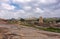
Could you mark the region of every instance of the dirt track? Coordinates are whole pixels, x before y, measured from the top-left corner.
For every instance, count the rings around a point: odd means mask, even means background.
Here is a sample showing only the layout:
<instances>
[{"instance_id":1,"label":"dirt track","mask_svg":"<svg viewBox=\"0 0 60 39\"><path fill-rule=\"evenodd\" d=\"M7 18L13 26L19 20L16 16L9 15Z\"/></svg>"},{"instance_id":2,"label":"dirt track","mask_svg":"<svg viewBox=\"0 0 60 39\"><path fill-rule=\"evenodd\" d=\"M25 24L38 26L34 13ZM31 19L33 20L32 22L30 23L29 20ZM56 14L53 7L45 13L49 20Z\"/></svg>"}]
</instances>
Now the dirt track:
<instances>
[{"instance_id":1,"label":"dirt track","mask_svg":"<svg viewBox=\"0 0 60 39\"><path fill-rule=\"evenodd\" d=\"M3 24L5 25L1 24L0 25L0 30L2 26L2 28L8 28L8 32L4 34L8 34L9 38L11 34L12 37L13 35L13 38L11 39L60 39L60 33L49 32L40 30L30 27L28 27L20 25L21 26L15 25L11 25Z\"/></svg>"}]
</instances>

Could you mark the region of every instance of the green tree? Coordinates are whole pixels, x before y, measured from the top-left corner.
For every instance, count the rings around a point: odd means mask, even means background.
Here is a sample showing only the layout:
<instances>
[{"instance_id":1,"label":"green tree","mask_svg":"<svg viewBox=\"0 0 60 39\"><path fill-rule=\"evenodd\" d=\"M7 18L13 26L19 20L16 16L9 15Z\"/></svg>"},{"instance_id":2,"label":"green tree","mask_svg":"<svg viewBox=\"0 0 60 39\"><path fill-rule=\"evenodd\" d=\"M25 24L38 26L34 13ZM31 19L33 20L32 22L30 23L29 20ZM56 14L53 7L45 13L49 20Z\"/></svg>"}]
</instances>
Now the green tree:
<instances>
[{"instance_id":1,"label":"green tree","mask_svg":"<svg viewBox=\"0 0 60 39\"><path fill-rule=\"evenodd\" d=\"M44 22L48 23L51 22L56 21L56 19L52 18L44 18Z\"/></svg>"}]
</instances>

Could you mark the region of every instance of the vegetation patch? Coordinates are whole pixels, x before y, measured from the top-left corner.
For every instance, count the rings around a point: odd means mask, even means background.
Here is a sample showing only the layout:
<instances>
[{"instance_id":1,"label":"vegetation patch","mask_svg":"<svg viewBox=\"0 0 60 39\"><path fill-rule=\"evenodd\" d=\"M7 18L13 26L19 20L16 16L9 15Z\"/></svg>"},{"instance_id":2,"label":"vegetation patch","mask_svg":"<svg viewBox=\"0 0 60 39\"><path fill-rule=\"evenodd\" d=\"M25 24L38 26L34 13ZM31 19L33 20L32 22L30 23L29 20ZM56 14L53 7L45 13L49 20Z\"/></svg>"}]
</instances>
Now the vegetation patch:
<instances>
[{"instance_id":1,"label":"vegetation patch","mask_svg":"<svg viewBox=\"0 0 60 39\"><path fill-rule=\"evenodd\" d=\"M38 27L34 26L36 25L25 24L25 26L32 27L37 29L46 31L55 32L60 33L60 28L56 28L50 27L46 28L42 27L44 28Z\"/></svg>"}]
</instances>

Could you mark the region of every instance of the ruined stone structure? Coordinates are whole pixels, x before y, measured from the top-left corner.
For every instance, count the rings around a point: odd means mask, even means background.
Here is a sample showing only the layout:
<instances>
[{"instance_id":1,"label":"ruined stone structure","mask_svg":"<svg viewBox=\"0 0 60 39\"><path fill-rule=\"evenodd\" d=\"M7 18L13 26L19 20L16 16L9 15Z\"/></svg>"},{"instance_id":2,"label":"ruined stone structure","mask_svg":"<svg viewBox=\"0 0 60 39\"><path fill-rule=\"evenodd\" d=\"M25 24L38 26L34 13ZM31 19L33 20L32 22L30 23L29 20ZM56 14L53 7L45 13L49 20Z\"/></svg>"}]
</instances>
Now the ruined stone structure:
<instances>
[{"instance_id":1,"label":"ruined stone structure","mask_svg":"<svg viewBox=\"0 0 60 39\"><path fill-rule=\"evenodd\" d=\"M39 23L42 24L43 24L43 19L42 15L39 19Z\"/></svg>"}]
</instances>

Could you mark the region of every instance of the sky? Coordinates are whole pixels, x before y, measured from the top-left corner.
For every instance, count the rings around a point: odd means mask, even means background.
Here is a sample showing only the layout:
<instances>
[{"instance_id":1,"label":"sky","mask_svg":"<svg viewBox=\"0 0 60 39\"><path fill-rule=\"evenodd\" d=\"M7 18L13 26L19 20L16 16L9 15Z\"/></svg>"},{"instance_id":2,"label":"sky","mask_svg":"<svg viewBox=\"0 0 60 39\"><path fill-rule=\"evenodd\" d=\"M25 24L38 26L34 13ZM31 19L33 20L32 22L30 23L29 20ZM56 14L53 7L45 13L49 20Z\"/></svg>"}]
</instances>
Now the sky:
<instances>
[{"instance_id":1,"label":"sky","mask_svg":"<svg viewBox=\"0 0 60 39\"><path fill-rule=\"evenodd\" d=\"M46 17L60 17L60 0L0 0L0 18L7 18L8 19L12 18L16 18L23 17L21 18L32 17L37 17L41 16Z\"/></svg>"}]
</instances>

